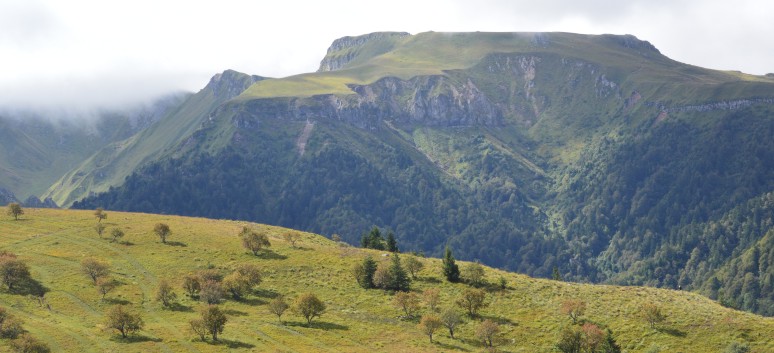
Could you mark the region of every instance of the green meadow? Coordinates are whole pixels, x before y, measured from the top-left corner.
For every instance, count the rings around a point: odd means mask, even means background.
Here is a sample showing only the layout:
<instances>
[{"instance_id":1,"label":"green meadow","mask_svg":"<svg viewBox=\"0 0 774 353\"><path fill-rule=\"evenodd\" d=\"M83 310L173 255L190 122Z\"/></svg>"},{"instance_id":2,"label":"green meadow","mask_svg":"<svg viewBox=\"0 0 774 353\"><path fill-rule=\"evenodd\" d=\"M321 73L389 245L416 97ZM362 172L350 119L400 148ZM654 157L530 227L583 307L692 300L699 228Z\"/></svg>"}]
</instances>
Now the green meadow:
<instances>
[{"instance_id":1,"label":"green meadow","mask_svg":"<svg viewBox=\"0 0 774 353\"><path fill-rule=\"evenodd\" d=\"M466 318L452 340L443 328L435 334L433 344L417 327L420 318L404 319L401 310L392 305L393 294L377 289L365 290L358 286L350 270L368 254L378 261L390 261L384 252L351 247L314 234L304 233L295 248L283 239L284 228L235 221L107 211L109 217L101 222L107 226L102 238L96 233L94 211L27 209L17 222L7 215L0 220L0 250L12 252L29 265L32 278L47 288L45 303L4 289L0 294L0 305L24 321L24 328L57 352L477 352L485 350L483 342L475 337L474 331L482 319L491 319L500 325L494 348L502 352L553 352L562 330L573 322L559 310L563 301L579 298L588 304L580 320L611 329L624 352L722 352L732 342L746 343L753 352L774 352L774 319L725 308L702 296L690 292L649 288L581 284L542 279L486 268L488 305L477 319ZM226 274L245 262L261 267L264 280L242 301L226 299L220 305L229 318L218 342L202 341L189 328L188 321L197 317L201 303L183 294L182 276L209 268ZM467 284L446 282L441 271L441 259L419 258L425 265L410 286L417 293L432 287L440 288L441 308L452 306ZM282 316L282 324L267 308L268 301L280 294L290 300L307 291L316 294L328 309L308 327L302 317L289 311ZM105 311L115 304L125 304L141 314L146 326L125 340L115 331L105 327ZM119 286L102 299L91 280L81 272L81 260L91 257L108 261ZM242 247L238 234L244 226L268 233L272 247L256 256ZM178 306L167 310L154 297L160 280L170 281L178 296ZM653 328L639 315L643 303L655 303L663 309L667 320ZM155 223L167 223L173 232L165 245L153 232ZM115 242L108 237L112 228L124 229L125 237ZM9 351L8 339L0 340L0 351ZM501 276L507 281L505 290L498 286ZM422 306L419 315L430 311ZM458 261L463 268L468 264Z\"/></svg>"}]
</instances>

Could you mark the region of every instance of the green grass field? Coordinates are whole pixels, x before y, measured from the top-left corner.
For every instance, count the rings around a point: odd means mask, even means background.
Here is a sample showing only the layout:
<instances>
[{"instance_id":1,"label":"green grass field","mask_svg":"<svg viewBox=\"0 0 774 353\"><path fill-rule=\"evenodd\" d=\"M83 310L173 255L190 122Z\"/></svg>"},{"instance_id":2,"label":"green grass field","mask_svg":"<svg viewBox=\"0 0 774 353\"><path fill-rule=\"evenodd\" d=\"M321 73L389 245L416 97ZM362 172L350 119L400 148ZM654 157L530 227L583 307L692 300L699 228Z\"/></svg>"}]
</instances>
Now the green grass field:
<instances>
[{"instance_id":1,"label":"green grass field","mask_svg":"<svg viewBox=\"0 0 774 353\"><path fill-rule=\"evenodd\" d=\"M92 211L29 209L17 222L7 215L0 220L0 250L12 251L29 264L33 277L50 290L45 297L51 310L24 296L0 291L0 304L25 321L24 328L58 352L422 352L478 352L485 348L473 335L478 320L467 319L453 340L440 330L433 345L416 327L418 320L400 319L401 311L391 305L392 296L382 291L361 289L350 274L352 266L369 253L379 261L387 261L381 252L341 246L321 236L304 233L297 249L281 239L282 228L232 221L108 211L106 236L101 239L92 228L96 222ZM508 280L507 290L491 289L488 294L490 305L481 314L502 324L496 348L504 352L552 352L561 330L571 321L558 310L565 299L580 298L589 304L583 319L610 327L625 352L643 352L657 345L664 352L722 352L731 341L748 343L754 352L774 352L774 319L723 308L714 302L694 293L650 288L576 284L534 278L487 268L487 281L495 284L501 275ZM241 263L255 263L263 269L264 278L253 294L239 303L229 299L221 304L229 319L219 343L201 342L188 328L188 321L196 317L200 303L186 297L180 287L183 275L211 267L226 273ZM267 309L268 300L279 293L291 300L303 292L314 292L327 304L327 311L309 328L298 314L285 313L283 325ZM104 326L104 312L113 304L124 303L141 312L146 325L140 333L127 340ZM466 286L442 281L440 259L428 259L411 289L418 292L435 286L441 289L442 307L450 306ZM80 272L80 261L88 256L108 260L120 285L102 301L90 279ZM257 257L242 248L237 234L245 224L271 233L272 250ZM165 278L175 286L181 305L178 310L164 309L154 298L157 284ZM639 307L647 301L660 304L669 318L656 330L639 317ZM166 245L151 232L157 222L166 222L173 231ZM121 243L109 241L107 235L116 226L127 232ZM7 340L1 341L0 351L9 350Z\"/></svg>"}]
</instances>

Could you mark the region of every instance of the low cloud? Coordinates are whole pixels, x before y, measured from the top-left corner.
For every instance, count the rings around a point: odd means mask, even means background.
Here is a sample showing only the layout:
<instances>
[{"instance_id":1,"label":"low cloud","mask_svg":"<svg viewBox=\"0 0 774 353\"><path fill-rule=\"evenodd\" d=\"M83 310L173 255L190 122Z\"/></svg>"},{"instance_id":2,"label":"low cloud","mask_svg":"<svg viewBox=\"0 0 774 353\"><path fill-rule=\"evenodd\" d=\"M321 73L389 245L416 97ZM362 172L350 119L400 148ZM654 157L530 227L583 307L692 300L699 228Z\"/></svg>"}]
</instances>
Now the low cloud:
<instances>
[{"instance_id":1,"label":"low cloud","mask_svg":"<svg viewBox=\"0 0 774 353\"><path fill-rule=\"evenodd\" d=\"M36 0L7 0L0 3L0 51L3 63L0 67L0 106L58 106L95 107L129 104L172 91L201 89L212 75L227 69L265 76L282 77L316 70L329 44L338 37L381 31L407 31L413 33L428 31L561 31L596 34L602 33L631 34L649 41L673 59L695 65L718 69L734 69L755 74L774 72L774 42L768 38L774 27L769 15L774 11L774 5L752 0L736 0L733 5L717 0L635 0L622 2L602 0L577 1L569 0L525 1L521 0L443 1L439 0L418 1L398 0L363 6L360 0L335 0L324 2L289 1L272 3L229 0L217 4L175 0L165 1L139 0L131 2L111 2Z\"/></svg>"}]
</instances>

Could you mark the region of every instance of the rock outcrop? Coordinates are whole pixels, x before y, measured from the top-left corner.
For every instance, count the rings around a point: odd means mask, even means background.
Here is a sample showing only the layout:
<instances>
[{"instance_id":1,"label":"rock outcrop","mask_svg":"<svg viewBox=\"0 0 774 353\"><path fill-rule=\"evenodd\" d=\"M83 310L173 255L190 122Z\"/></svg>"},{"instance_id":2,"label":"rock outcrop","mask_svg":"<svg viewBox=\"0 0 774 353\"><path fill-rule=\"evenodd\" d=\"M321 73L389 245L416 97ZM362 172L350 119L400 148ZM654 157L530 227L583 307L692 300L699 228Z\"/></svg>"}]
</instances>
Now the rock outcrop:
<instances>
[{"instance_id":1,"label":"rock outcrop","mask_svg":"<svg viewBox=\"0 0 774 353\"><path fill-rule=\"evenodd\" d=\"M210 89L217 98L224 101L235 97L242 93L251 85L256 82L266 79L267 78L255 75L249 75L232 70L227 70L222 73L217 74L212 77L205 89Z\"/></svg>"},{"instance_id":2,"label":"rock outcrop","mask_svg":"<svg viewBox=\"0 0 774 353\"><path fill-rule=\"evenodd\" d=\"M360 49L368 43L381 40L400 39L411 35L406 32L378 32L359 36L349 36L340 38L334 41L329 48L326 55L321 62L318 72L335 71L341 69L354 59L360 54ZM373 52L372 55L382 53L388 51L390 47L385 47L380 50Z\"/></svg>"},{"instance_id":3,"label":"rock outcrop","mask_svg":"<svg viewBox=\"0 0 774 353\"><path fill-rule=\"evenodd\" d=\"M312 121L328 119L343 121L364 129L370 130L380 128L380 121L390 121L395 124L411 124L442 127L483 125L481 126L494 126L502 123L502 114L495 104L470 80L460 83L441 75L415 77L409 80L387 77L368 85L352 85L351 89L357 94L344 96L334 95L323 95L304 98L282 98L258 99L247 103L249 109L233 117L236 127L247 128L257 125L256 118L271 118Z\"/></svg>"}]
</instances>

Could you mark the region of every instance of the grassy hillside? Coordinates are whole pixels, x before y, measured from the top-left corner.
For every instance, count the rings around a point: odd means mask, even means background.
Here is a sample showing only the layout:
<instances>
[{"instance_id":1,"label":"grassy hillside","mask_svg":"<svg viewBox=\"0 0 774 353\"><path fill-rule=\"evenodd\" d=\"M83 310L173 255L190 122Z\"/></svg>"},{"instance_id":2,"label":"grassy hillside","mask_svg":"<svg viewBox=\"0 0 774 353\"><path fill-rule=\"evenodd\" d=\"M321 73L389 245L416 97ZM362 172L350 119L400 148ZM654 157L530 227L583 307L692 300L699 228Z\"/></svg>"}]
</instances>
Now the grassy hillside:
<instances>
[{"instance_id":1,"label":"grassy hillside","mask_svg":"<svg viewBox=\"0 0 774 353\"><path fill-rule=\"evenodd\" d=\"M32 195L39 197L45 192L47 188L63 174L94 152L112 141L125 138L133 133L128 120L122 117L107 118L99 124L84 121L76 122L52 122L40 117L8 118L0 116L0 186L10 190L16 194L17 198L23 200Z\"/></svg>"},{"instance_id":2,"label":"grassy hillside","mask_svg":"<svg viewBox=\"0 0 774 353\"><path fill-rule=\"evenodd\" d=\"M91 211L29 209L19 222L5 216L0 222L0 249L16 253L29 264L33 277L50 290L45 296L50 310L20 295L0 292L0 304L25 321L25 329L57 351L104 352L240 351L271 352L417 352L482 351L483 345L472 334L479 321L467 319L452 341L444 330L437 333L434 345L416 329L416 320L400 319L400 311L391 305L392 296L380 290L364 290L357 286L349 269L368 254L383 262L382 253L340 246L321 236L304 233L297 249L292 247L279 237L284 229L240 222L108 211L107 230L117 227L127 232L121 244L99 238L93 228L96 221ZM664 352L721 352L731 341L747 342L755 353L773 351L774 319L727 309L697 294L660 289L573 284L533 278L486 268L486 279L494 284L501 275L509 284L506 290L491 289L488 294L490 305L481 314L502 324L496 347L503 352L551 352L561 329L571 323L558 309L565 299L582 299L589 304L583 319L612 328L620 345L628 352L643 352L657 346ZM226 273L242 262L260 265L265 279L254 293L241 302L227 300L222 305L229 317L219 345L201 342L186 328L201 304L182 295L181 276L209 267ZM303 319L291 313L284 316L284 325L268 312L266 303L279 293L291 299L304 292L315 292L329 309L310 327L303 326ZM104 313L112 304L126 303L142 313L147 326L137 335L127 341L103 327ZM468 286L442 281L439 259L420 259L426 266L412 286L414 292L437 286L441 291L442 306L448 306ZM80 272L80 261L88 256L107 260L121 285L103 301L88 278ZM245 224L270 233L271 251L257 257L243 250L236 235ZM170 281L181 298L179 310L166 310L154 300L156 285L163 279ZM660 304L669 318L657 329L651 329L638 315L639 307L648 301ZM168 223L173 232L168 244L162 244L151 230L158 221ZM8 349L4 340L0 349Z\"/></svg>"},{"instance_id":3,"label":"grassy hillside","mask_svg":"<svg viewBox=\"0 0 774 353\"><path fill-rule=\"evenodd\" d=\"M97 151L107 146L115 150L113 143L134 136L180 104L188 95L181 93L167 95L146 103L124 108L89 112L43 111L16 111L0 112L0 187L10 190L20 201L32 196L44 199L50 195L44 195L50 186ZM55 199L61 205L61 199Z\"/></svg>"}]
</instances>

